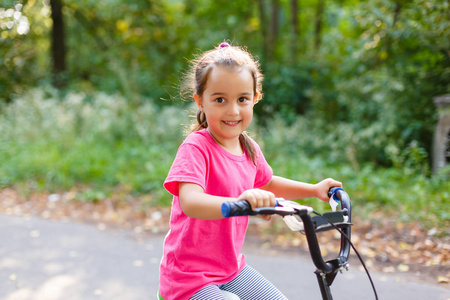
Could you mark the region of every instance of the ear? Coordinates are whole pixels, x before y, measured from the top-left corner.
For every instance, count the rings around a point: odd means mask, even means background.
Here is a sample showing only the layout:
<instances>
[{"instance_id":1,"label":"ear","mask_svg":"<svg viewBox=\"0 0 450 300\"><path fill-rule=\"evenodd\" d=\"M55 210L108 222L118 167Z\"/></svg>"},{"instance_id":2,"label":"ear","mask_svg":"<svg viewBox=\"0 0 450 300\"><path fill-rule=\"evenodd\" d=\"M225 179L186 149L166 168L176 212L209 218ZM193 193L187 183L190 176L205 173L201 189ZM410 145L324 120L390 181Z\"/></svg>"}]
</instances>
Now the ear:
<instances>
[{"instance_id":1,"label":"ear","mask_svg":"<svg viewBox=\"0 0 450 300\"><path fill-rule=\"evenodd\" d=\"M200 110L202 110L203 109L201 97L197 94L194 94L194 98L197 105Z\"/></svg>"}]
</instances>

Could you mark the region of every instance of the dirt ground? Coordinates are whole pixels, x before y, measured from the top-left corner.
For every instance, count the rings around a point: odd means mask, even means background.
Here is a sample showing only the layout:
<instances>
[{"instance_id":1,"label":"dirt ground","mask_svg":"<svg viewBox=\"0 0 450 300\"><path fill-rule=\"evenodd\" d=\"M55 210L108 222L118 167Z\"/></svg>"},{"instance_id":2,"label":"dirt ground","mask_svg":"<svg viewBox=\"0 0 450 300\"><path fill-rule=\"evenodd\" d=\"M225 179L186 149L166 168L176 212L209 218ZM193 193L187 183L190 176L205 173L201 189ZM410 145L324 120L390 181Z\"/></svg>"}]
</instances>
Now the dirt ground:
<instances>
[{"instance_id":1,"label":"dirt ground","mask_svg":"<svg viewBox=\"0 0 450 300\"><path fill-rule=\"evenodd\" d=\"M362 257L368 269L387 273L404 272L433 283L448 286L450 277L450 238L448 234L436 234L436 229L425 230L421 224L417 222L405 224L393 218L389 218L380 213L374 215L370 220L353 217L352 240L355 247ZM0 189L0 213L11 215L23 216L28 215L39 216L45 219L66 220L78 222L90 223L98 227L117 227L143 234L150 234L165 233L169 228L170 207L155 207L151 205L151 198L143 196L139 197L134 197L124 192L119 191L112 197L96 201L84 202L78 199L78 191L74 190L57 194L41 193L31 193L26 196L11 188ZM290 231L279 216L274 216L271 221L267 222L255 217L251 217L247 242L252 246L270 251L275 254L279 252L302 252L308 255L308 248L305 237L299 233ZM340 244L340 235L334 231L319 233L319 240L323 254L331 258L338 253ZM356 255L352 252L351 265L363 268Z\"/></svg>"}]
</instances>

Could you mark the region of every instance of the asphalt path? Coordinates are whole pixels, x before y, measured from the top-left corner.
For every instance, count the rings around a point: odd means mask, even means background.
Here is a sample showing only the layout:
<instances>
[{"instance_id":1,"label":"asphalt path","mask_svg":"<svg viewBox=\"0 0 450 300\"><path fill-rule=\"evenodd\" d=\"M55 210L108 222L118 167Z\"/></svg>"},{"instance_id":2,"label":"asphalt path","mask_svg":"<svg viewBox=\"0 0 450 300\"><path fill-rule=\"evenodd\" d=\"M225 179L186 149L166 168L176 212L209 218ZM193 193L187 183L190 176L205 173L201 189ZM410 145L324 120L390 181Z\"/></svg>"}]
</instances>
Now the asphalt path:
<instances>
[{"instance_id":1,"label":"asphalt path","mask_svg":"<svg viewBox=\"0 0 450 300\"><path fill-rule=\"evenodd\" d=\"M36 217L9 216L0 214L0 300L94 300L101 299L116 300L155 299L158 283L158 268L162 253L163 234L144 237L134 232L80 223L47 220ZM282 253L275 254L261 249L255 249L254 245L243 248L247 262L273 282L290 299L321 299L312 264L308 256ZM450 288L420 281L411 274L399 273L388 274L371 272L380 299L388 300L411 299L450 300ZM347 299L375 299L367 276L356 266L349 271L339 274L332 286L334 300Z\"/></svg>"}]
</instances>

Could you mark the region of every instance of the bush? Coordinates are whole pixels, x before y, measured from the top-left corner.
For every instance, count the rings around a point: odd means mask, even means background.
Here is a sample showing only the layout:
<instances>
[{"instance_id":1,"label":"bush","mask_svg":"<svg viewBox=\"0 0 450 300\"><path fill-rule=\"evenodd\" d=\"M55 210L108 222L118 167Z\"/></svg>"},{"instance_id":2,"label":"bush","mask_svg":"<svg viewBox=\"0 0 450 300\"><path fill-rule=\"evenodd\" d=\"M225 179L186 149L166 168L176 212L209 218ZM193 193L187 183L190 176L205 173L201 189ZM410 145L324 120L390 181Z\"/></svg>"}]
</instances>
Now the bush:
<instances>
[{"instance_id":1,"label":"bush","mask_svg":"<svg viewBox=\"0 0 450 300\"><path fill-rule=\"evenodd\" d=\"M315 183L327 177L332 177L342 182L345 189L349 194L354 204L355 215L370 217L371 212L381 210L404 221L421 220L425 226L429 227L433 226L445 229L450 223L450 216L446 208L450 203L450 182L445 172L433 177L428 176L429 172L426 153L418 144L413 142L403 152L392 146L387 148L395 165L389 168L377 166L369 161L361 165L355 157L358 145L354 140L354 136L361 133L355 131L351 126L344 124L335 127L328 132L320 130L321 126L317 122L300 117L292 125L288 125L281 116L277 116L268 122L268 126L259 130L257 135L263 146L265 155L275 174L302 181ZM313 206L322 211L329 209L327 204L318 202L317 199L307 199L305 203Z\"/></svg>"},{"instance_id":2,"label":"bush","mask_svg":"<svg viewBox=\"0 0 450 300\"><path fill-rule=\"evenodd\" d=\"M22 97L1 108L0 121L0 158L0 187L14 186L26 193L36 190L59 191L81 186L82 191L80 199L84 201L98 201L118 189L131 193L152 195L150 205L168 205L172 198L164 189L162 185L183 137L183 125L189 124L186 108L177 106L158 107L151 100L130 104L121 96L96 93L89 96L79 93L69 93L61 99L53 89L41 88L31 90ZM381 168L370 162L360 163L355 157L359 150L354 140L355 135L361 134L348 124L335 125L331 130L323 130L326 124L300 116L289 125L280 113L266 120L266 127L256 127L257 121L250 129L250 134L260 143L265 155L275 174L289 178L315 183L329 176L342 181L354 204L355 215L368 216L375 210L383 210L403 220L419 219L429 226L437 224L440 228L450 225L448 211L450 183L446 172L431 178L422 174L427 173L426 154L415 142L402 151L392 145L385 147L395 165L390 168ZM305 203L323 211L328 209L327 203L308 198Z\"/></svg>"},{"instance_id":3,"label":"bush","mask_svg":"<svg viewBox=\"0 0 450 300\"><path fill-rule=\"evenodd\" d=\"M34 89L4 108L0 120L0 130L3 134L0 138L0 154L2 158L0 169L0 182L3 186L23 182L29 187L48 190L67 189L77 184L100 188L123 186L134 192L145 193L150 192L161 196L165 194L161 192L162 183L172 162L177 148L183 137L180 124L187 124L187 114L182 108L172 107L158 108L149 100L137 105L130 105L122 96L99 93L89 97L80 93L69 93L61 99L54 89Z\"/></svg>"}]
</instances>

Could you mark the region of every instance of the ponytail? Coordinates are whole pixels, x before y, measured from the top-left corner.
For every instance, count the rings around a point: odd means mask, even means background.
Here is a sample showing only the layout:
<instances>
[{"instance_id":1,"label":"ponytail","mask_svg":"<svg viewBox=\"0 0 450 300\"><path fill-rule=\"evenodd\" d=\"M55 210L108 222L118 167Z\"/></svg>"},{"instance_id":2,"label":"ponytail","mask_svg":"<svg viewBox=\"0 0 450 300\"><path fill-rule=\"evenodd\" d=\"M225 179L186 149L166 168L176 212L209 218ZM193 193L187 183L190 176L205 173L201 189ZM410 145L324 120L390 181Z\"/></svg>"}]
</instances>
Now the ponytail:
<instances>
[{"instance_id":1,"label":"ponytail","mask_svg":"<svg viewBox=\"0 0 450 300\"><path fill-rule=\"evenodd\" d=\"M200 131L198 130L204 129L208 127L208 123L207 122L205 113L200 110L198 110L196 115L197 123L192 124L191 128L191 132Z\"/></svg>"},{"instance_id":2,"label":"ponytail","mask_svg":"<svg viewBox=\"0 0 450 300\"><path fill-rule=\"evenodd\" d=\"M252 161L255 166L257 165L256 161L256 157L257 155L255 147L252 140L251 139L247 134L248 133L244 132L240 134L239 139L240 143L251 159Z\"/></svg>"}]
</instances>

